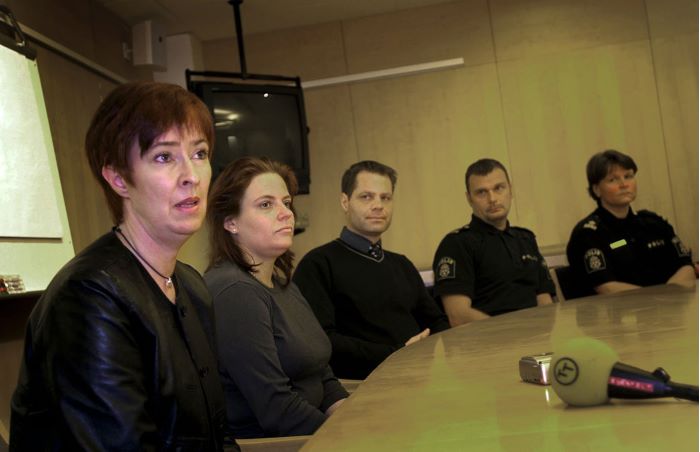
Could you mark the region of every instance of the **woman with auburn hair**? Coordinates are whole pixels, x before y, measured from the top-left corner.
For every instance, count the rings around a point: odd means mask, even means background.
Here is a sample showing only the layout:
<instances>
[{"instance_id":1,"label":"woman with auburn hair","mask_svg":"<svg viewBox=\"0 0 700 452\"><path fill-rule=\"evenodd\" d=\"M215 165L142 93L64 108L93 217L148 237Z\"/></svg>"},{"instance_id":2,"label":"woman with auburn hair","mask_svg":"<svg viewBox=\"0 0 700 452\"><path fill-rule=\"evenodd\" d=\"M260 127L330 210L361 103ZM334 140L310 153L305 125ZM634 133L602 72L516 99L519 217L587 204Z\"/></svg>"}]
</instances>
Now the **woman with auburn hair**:
<instances>
[{"instance_id":1,"label":"woman with auburn hair","mask_svg":"<svg viewBox=\"0 0 700 452\"><path fill-rule=\"evenodd\" d=\"M223 451L223 425L225 421L225 400L218 372L211 328L211 299L201 277L193 268L176 260L179 249L203 223L211 174L209 159L215 133L208 108L193 94L176 85L152 82L133 82L115 88L100 105L89 126L85 144L91 170L105 192L115 227L81 252L59 271L35 306L28 323L20 377L12 401L10 447L12 451L140 450Z\"/></svg>"},{"instance_id":2,"label":"woman with auburn hair","mask_svg":"<svg viewBox=\"0 0 700 452\"><path fill-rule=\"evenodd\" d=\"M294 215L291 202L297 190L296 177L288 166L263 158L246 157L235 161L223 170L212 187L207 218L210 230L211 265L203 276L213 296L221 374L227 401L228 433L238 438L302 435L312 434L348 395L329 367L331 344L308 304L291 280L293 254L290 249L294 232Z\"/></svg>"}]
</instances>

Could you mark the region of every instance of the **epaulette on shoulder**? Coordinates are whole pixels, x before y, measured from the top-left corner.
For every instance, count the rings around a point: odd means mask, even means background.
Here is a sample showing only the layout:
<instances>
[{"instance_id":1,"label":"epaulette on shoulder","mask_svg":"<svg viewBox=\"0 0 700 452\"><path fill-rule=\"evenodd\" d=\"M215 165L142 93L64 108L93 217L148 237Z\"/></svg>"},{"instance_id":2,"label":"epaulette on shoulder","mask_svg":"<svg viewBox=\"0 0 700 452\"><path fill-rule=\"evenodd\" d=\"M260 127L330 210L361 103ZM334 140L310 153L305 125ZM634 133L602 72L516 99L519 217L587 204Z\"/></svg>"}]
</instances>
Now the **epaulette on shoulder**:
<instances>
[{"instance_id":1,"label":"epaulette on shoulder","mask_svg":"<svg viewBox=\"0 0 700 452\"><path fill-rule=\"evenodd\" d=\"M644 217L659 219L661 219L665 221L665 219L656 213L649 210L644 209L637 212L637 215Z\"/></svg>"},{"instance_id":2,"label":"epaulette on shoulder","mask_svg":"<svg viewBox=\"0 0 700 452\"><path fill-rule=\"evenodd\" d=\"M457 234L463 231L465 231L469 230L470 227L469 224L465 224L465 225L459 228L453 230L448 233L449 234Z\"/></svg>"},{"instance_id":3,"label":"epaulette on shoulder","mask_svg":"<svg viewBox=\"0 0 700 452\"><path fill-rule=\"evenodd\" d=\"M670 225L669 221L665 218L658 214L649 210L644 210L637 211L637 216L644 221L647 221L656 224L665 224Z\"/></svg>"},{"instance_id":4,"label":"epaulette on shoulder","mask_svg":"<svg viewBox=\"0 0 700 452\"><path fill-rule=\"evenodd\" d=\"M520 232L524 232L533 236L535 235L534 232L526 228L517 226L511 226L511 228Z\"/></svg>"},{"instance_id":5,"label":"epaulette on shoulder","mask_svg":"<svg viewBox=\"0 0 700 452\"><path fill-rule=\"evenodd\" d=\"M585 230L587 229L592 231L596 231L601 223L600 215L594 213L581 220L578 224L575 229L578 230Z\"/></svg>"}]
</instances>

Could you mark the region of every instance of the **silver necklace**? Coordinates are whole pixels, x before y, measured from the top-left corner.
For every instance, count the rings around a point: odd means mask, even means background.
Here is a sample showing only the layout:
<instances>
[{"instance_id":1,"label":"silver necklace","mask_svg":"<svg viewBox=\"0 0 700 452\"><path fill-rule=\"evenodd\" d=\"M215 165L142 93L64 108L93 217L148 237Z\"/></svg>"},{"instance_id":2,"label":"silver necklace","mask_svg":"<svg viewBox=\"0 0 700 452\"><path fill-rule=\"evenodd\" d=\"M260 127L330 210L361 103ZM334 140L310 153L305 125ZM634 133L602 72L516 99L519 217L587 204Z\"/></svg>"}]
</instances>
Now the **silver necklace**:
<instances>
[{"instance_id":1,"label":"silver necklace","mask_svg":"<svg viewBox=\"0 0 700 452\"><path fill-rule=\"evenodd\" d=\"M121 227L115 227L114 230L122 236L131 249L141 260L143 262L152 270L158 275L164 279L165 279L165 284L168 289L173 287L172 275L168 276L162 274L149 263L137 250L128 239L120 228Z\"/></svg>"}]
</instances>

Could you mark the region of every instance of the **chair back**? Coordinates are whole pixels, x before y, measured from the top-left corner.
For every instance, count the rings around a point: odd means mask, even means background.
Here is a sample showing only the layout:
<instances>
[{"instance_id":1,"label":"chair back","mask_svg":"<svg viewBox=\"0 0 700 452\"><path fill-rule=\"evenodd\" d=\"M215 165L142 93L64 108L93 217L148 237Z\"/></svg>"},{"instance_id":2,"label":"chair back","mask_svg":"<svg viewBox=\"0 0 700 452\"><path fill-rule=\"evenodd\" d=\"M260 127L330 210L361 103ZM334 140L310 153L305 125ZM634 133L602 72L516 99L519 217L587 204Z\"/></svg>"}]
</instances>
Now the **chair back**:
<instances>
[{"instance_id":1,"label":"chair back","mask_svg":"<svg viewBox=\"0 0 700 452\"><path fill-rule=\"evenodd\" d=\"M554 269L557 281L564 299L567 300L589 296L597 294L593 290L578 279L570 267L571 266L562 266Z\"/></svg>"}]
</instances>

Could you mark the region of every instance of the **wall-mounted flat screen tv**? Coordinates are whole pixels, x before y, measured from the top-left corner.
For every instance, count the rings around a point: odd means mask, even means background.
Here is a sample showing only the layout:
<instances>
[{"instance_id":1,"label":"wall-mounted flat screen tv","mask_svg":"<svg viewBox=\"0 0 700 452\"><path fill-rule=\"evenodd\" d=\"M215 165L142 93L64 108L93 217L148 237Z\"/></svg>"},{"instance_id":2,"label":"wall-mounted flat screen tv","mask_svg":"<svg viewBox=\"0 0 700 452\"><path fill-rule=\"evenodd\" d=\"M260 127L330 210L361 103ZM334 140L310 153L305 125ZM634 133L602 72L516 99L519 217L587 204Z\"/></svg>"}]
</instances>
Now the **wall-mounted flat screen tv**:
<instances>
[{"instance_id":1,"label":"wall-mounted flat screen tv","mask_svg":"<svg viewBox=\"0 0 700 452\"><path fill-rule=\"evenodd\" d=\"M220 82L194 82L191 88L211 110L214 119L216 139L212 162L212 180L216 178L226 165L243 156L264 156L287 164L295 171L299 184L299 194L309 194L310 176L310 168L308 154L308 135L302 91L300 87L283 85L239 84Z\"/></svg>"}]
</instances>

